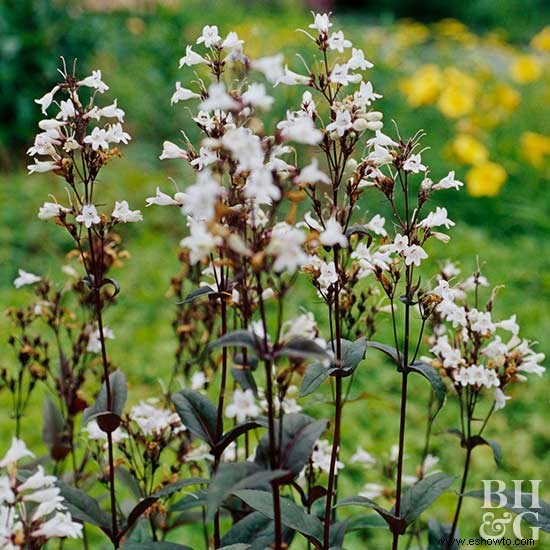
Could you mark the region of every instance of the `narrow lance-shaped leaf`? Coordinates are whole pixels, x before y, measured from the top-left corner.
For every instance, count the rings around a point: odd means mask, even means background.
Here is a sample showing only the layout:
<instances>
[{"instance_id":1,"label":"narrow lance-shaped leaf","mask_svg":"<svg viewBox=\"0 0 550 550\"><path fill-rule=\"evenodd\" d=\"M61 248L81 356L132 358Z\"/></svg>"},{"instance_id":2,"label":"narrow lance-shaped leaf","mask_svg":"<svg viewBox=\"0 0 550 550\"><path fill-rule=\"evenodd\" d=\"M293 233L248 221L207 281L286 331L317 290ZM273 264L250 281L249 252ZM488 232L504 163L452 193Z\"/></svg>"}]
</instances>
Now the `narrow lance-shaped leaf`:
<instances>
[{"instance_id":1,"label":"narrow lance-shaped leaf","mask_svg":"<svg viewBox=\"0 0 550 550\"><path fill-rule=\"evenodd\" d=\"M352 505L362 506L370 508L377 512L387 523L392 533L403 534L406 529L406 523L404 519L398 517L392 512L388 511L372 500L361 496L353 496L349 497L346 497L338 501L334 506L337 507Z\"/></svg>"},{"instance_id":2,"label":"narrow lance-shaped leaf","mask_svg":"<svg viewBox=\"0 0 550 550\"><path fill-rule=\"evenodd\" d=\"M439 472L427 476L416 483L403 494L401 502L401 517L406 521L407 525L411 524L424 511L452 484L455 478L446 474Z\"/></svg>"},{"instance_id":3,"label":"narrow lance-shaped leaf","mask_svg":"<svg viewBox=\"0 0 550 550\"><path fill-rule=\"evenodd\" d=\"M207 442L213 448L216 443L217 409L209 400L206 396L194 390L184 389L172 396L172 401L183 423L193 434Z\"/></svg>"},{"instance_id":4,"label":"narrow lance-shaped leaf","mask_svg":"<svg viewBox=\"0 0 550 550\"><path fill-rule=\"evenodd\" d=\"M243 347L250 348L259 353L259 345L257 340L253 333L247 330L240 329L238 330L232 331L225 334L213 342L210 343L208 347L211 349L222 347Z\"/></svg>"},{"instance_id":5,"label":"narrow lance-shaped leaf","mask_svg":"<svg viewBox=\"0 0 550 550\"><path fill-rule=\"evenodd\" d=\"M502 451L500 446L496 441L488 440L478 435L469 438L461 441L461 446L472 449L478 446L482 445L486 445L490 447L493 453L493 457L497 466L500 467L502 464L502 458L503 460Z\"/></svg>"},{"instance_id":6,"label":"narrow lance-shaped leaf","mask_svg":"<svg viewBox=\"0 0 550 550\"><path fill-rule=\"evenodd\" d=\"M329 375L329 366L319 362L316 362L309 365L303 378L300 390L300 397L304 397L314 392L323 382Z\"/></svg>"},{"instance_id":7,"label":"narrow lance-shaped leaf","mask_svg":"<svg viewBox=\"0 0 550 550\"><path fill-rule=\"evenodd\" d=\"M329 359L330 357L324 349L312 340L310 339L298 337L291 340L283 345L276 353L276 357L287 356L301 358L311 358L325 360Z\"/></svg>"},{"instance_id":8,"label":"narrow lance-shaped leaf","mask_svg":"<svg viewBox=\"0 0 550 550\"><path fill-rule=\"evenodd\" d=\"M187 304L192 302L198 298L204 296L215 294L217 291L208 286L203 286L199 288L192 291L187 295L183 301L179 302L179 304Z\"/></svg>"},{"instance_id":9,"label":"narrow lance-shaped leaf","mask_svg":"<svg viewBox=\"0 0 550 550\"><path fill-rule=\"evenodd\" d=\"M127 400L127 388L126 377L122 371L117 370L109 375L109 381L112 403L112 410L108 409L107 388L104 381L94 404L86 409L83 414L82 423L85 424L91 420L97 418L102 415L108 415L110 412L120 418Z\"/></svg>"},{"instance_id":10,"label":"narrow lance-shaped leaf","mask_svg":"<svg viewBox=\"0 0 550 550\"><path fill-rule=\"evenodd\" d=\"M433 389L437 402L437 407L434 413L434 417L442 407L444 403L446 395L446 389L442 379L437 370L430 365L422 361L415 361L408 368L413 372L417 372L429 381Z\"/></svg>"},{"instance_id":11,"label":"narrow lance-shaped leaf","mask_svg":"<svg viewBox=\"0 0 550 550\"><path fill-rule=\"evenodd\" d=\"M219 456L229 445L241 435L255 428L263 427L265 423L252 420L237 425L223 435L214 447L213 452L214 454Z\"/></svg>"}]
</instances>

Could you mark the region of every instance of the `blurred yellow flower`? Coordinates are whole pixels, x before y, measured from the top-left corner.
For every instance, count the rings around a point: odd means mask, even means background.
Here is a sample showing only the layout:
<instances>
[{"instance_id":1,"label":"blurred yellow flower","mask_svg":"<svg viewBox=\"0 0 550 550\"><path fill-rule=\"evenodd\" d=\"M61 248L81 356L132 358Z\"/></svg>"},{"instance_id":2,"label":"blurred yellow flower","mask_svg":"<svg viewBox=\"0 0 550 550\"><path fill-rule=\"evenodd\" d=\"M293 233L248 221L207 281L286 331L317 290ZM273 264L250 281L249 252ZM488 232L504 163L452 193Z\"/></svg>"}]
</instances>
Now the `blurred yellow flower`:
<instances>
[{"instance_id":1,"label":"blurred yellow flower","mask_svg":"<svg viewBox=\"0 0 550 550\"><path fill-rule=\"evenodd\" d=\"M515 89L505 84L497 84L495 88L495 96L497 104L503 108L508 111L514 111L518 106L521 100L521 96L519 92Z\"/></svg>"},{"instance_id":2,"label":"blurred yellow flower","mask_svg":"<svg viewBox=\"0 0 550 550\"><path fill-rule=\"evenodd\" d=\"M533 132L524 132L521 136L520 140L521 148L521 153L527 160L531 164L536 167L541 167L544 163L545 157L550 154L550 137Z\"/></svg>"},{"instance_id":3,"label":"blurred yellow flower","mask_svg":"<svg viewBox=\"0 0 550 550\"><path fill-rule=\"evenodd\" d=\"M497 196L500 190L507 178L506 172L502 166L496 163L488 161L473 167L467 172L465 178L467 191L470 195L475 197L486 196Z\"/></svg>"},{"instance_id":4,"label":"blurred yellow flower","mask_svg":"<svg viewBox=\"0 0 550 550\"><path fill-rule=\"evenodd\" d=\"M546 26L538 33L532 37L531 42L531 46L536 49L541 51L550 52L550 26Z\"/></svg>"},{"instance_id":5,"label":"blurred yellow flower","mask_svg":"<svg viewBox=\"0 0 550 550\"><path fill-rule=\"evenodd\" d=\"M475 104L477 88L477 83L474 78L459 70L453 67L445 69L443 76L446 85L443 90L437 104L440 111L446 116L450 118L457 118L467 114L473 110Z\"/></svg>"},{"instance_id":6,"label":"blurred yellow flower","mask_svg":"<svg viewBox=\"0 0 550 550\"><path fill-rule=\"evenodd\" d=\"M465 164L471 164L476 165L481 164L487 161L489 154L487 148L480 142L471 136L466 134L459 134L453 141L451 147L453 153L455 154L459 161Z\"/></svg>"},{"instance_id":7,"label":"blurred yellow flower","mask_svg":"<svg viewBox=\"0 0 550 550\"><path fill-rule=\"evenodd\" d=\"M431 104L435 102L443 86L443 73L436 65L428 64L420 67L413 75L408 78L401 80L399 84L399 88L406 97L408 104L414 107L417 107L422 105Z\"/></svg>"},{"instance_id":8,"label":"blurred yellow flower","mask_svg":"<svg viewBox=\"0 0 550 550\"><path fill-rule=\"evenodd\" d=\"M535 57L528 55L522 55L517 57L511 65L509 70L511 78L515 81L521 84L525 84L530 83L539 79L542 73L542 67L540 61Z\"/></svg>"},{"instance_id":9,"label":"blurred yellow flower","mask_svg":"<svg viewBox=\"0 0 550 550\"><path fill-rule=\"evenodd\" d=\"M418 22L410 20L401 20L397 25L392 37L398 48L408 48L425 42L429 37L430 33L427 26Z\"/></svg>"},{"instance_id":10,"label":"blurred yellow flower","mask_svg":"<svg viewBox=\"0 0 550 550\"><path fill-rule=\"evenodd\" d=\"M469 45L473 44L477 41L477 37L469 31L468 27L457 19L448 18L437 22L434 26L435 31L444 38L451 38L465 45Z\"/></svg>"}]
</instances>

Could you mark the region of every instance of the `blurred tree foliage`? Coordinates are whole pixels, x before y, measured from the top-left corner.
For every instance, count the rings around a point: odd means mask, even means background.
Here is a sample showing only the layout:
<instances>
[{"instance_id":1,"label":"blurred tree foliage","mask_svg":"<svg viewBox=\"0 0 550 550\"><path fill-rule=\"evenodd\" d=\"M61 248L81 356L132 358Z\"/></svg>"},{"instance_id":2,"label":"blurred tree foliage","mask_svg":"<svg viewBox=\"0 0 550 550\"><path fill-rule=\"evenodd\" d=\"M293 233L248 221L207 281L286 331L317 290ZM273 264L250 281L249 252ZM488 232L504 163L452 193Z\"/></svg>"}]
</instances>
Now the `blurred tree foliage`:
<instances>
[{"instance_id":1,"label":"blurred tree foliage","mask_svg":"<svg viewBox=\"0 0 550 550\"><path fill-rule=\"evenodd\" d=\"M29 129L35 128L37 117L37 106L33 101L56 83L56 69L60 66L59 56L64 55L69 63L77 57L80 71L85 72L89 68L87 62L94 45L98 38L94 32L93 17L76 7L75 3L70 0L3 0L0 5L0 111L2 120L0 127L0 162L4 167L8 165L10 160L8 153L28 145Z\"/></svg>"}]
</instances>

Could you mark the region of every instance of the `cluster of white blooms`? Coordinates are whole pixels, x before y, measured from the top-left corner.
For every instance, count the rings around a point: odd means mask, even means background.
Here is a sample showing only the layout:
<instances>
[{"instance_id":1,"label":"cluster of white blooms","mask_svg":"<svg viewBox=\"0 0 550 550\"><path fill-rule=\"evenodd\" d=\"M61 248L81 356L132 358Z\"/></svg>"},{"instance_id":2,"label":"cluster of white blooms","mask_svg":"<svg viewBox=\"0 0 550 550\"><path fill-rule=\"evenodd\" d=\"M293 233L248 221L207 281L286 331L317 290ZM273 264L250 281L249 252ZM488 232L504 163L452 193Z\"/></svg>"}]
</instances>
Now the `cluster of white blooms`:
<instances>
[{"instance_id":1,"label":"cluster of white blooms","mask_svg":"<svg viewBox=\"0 0 550 550\"><path fill-rule=\"evenodd\" d=\"M440 320L435 324L430 351L438 358L434 365L441 366L456 386L472 386L476 388L493 388L494 406L496 410L503 408L509 396L505 395L503 390L506 385L516 380L524 381L526 372L540 376L546 370L540 363L545 359L544 354L535 352L528 340L519 337L520 328L514 315L507 319L497 322L493 317L490 306L484 311L468 306L468 293L480 287L490 286L487 279L479 274L469 277L464 281L451 286L449 280L460 274L460 270L448 262L442 271L437 285L431 293L439 300L435 310Z\"/></svg>"},{"instance_id":2,"label":"cluster of white blooms","mask_svg":"<svg viewBox=\"0 0 550 550\"><path fill-rule=\"evenodd\" d=\"M250 389L243 390L235 389L232 402L226 407L225 414L226 418L235 418L238 423L244 422L246 419L258 417L260 413L260 409L256 402L254 394Z\"/></svg>"},{"instance_id":3,"label":"cluster of white blooms","mask_svg":"<svg viewBox=\"0 0 550 550\"><path fill-rule=\"evenodd\" d=\"M313 468L326 473L330 471L332 444L328 441L323 439L317 441L311 456L311 461ZM335 472L345 467L344 463L338 460L335 462Z\"/></svg>"},{"instance_id":4,"label":"cluster of white blooms","mask_svg":"<svg viewBox=\"0 0 550 550\"><path fill-rule=\"evenodd\" d=\"M0 468L6 471L0 478L0 548L7 550L17 550L25 548L39 548L49 540L56 538L82 538L82 525L73 520L65 505L61 490L56 486L57 478L46 474L42 466L38 466L35 472L27 477L18 474L18 463L21 459L34 456L22 441L14 437L10 448L0 462Z\"/></svg>"},{"instance_id":5,"label":"cluster of white blooms","mask_svg":"<svg viewBox=\"0 0 550 550\"><path fill-rule=\"evenodd\" d=\"M143 401L132 407L129 413L129 419L137 424L141 432L146 436L159 436L170 430L175 435L187 429L182 423L178 414L168 409L156 407L156 400L152 399L147 402Z\"/></svg>"},{"instance_id":6,"label":"cluster of white blooms","mask_svg":"<svg viewBox=\"0 0 550 550\"><path fill-rule=\"evenodd\" d=\"M31 285L37 283L43 279L39 276L19 268L18 273L18 277L12 282L16 288L21 288L22 286Z\"/></svg>"},{"instance_id":7,"label":"cluster of white blooms","mask_svg":"<svg viewBox=\"0 0 550 550\"><path fill-rule=\"evenodd\" d=\"M41 131L36 136L33 146L28 149L27 153L34 158L34 163L28 166L29 174L48 172L52 171L63 177L75 193L74 202L68 208L56 202L46 201L39 210L38 217L43 220L60 217L72 213L76 222L82 224L88 229L95 225L102 223L102 218L96 207L86 197L91 196L91 189L78 189L77 178L86 186L92 185L99 169L113 157L119 155L116 145L128 143L132 138L123 128L125 113L118 105L116 98L112 104L101 107L94 105L97 95L102 94L110 88L102 81L101 71L97 70L81 81L63 71L64 80L41 98L34 100L40 105L43 115L47 117L50 109L54 106L59 110L52 118L46 118L37 123ZM128 201L117 201L110 216L112 224L142 221L140 210L130 211ZM64 93L65 99L59 97Z\"/></svg>"}]
</instances>

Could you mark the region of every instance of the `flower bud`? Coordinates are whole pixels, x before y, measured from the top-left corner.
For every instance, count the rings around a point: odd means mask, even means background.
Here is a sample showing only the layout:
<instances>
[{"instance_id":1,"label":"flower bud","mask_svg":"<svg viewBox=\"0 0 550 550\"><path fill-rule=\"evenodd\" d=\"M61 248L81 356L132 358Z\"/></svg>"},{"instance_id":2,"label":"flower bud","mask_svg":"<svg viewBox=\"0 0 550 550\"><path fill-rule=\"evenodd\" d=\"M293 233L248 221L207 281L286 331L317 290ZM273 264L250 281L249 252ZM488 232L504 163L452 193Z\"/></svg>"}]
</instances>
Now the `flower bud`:
<instances>
[{"instance_id":1,"label":"flower bud","mask_svg":"<svg viewBox=\"0 0 550 550\"><path fill-rule=\"evenodd\" d=\"M383 127L383 123L379 121L371 121L373 122L368 122L367 127L370 130L374 132L375 132L382 129Z\"/></svg>"},{"instance_id":2,"label":"flower bud","mask_svg":"<svg viewBox=\"0 0 550 550\"><path fill-rule=\"evenodd\" d=\"M368 123L365 119L361 118L358 118L354 121L353 125L353 129L359 132L361 132L367 129L368 125Z\"/></svg>"}]
</instances>

